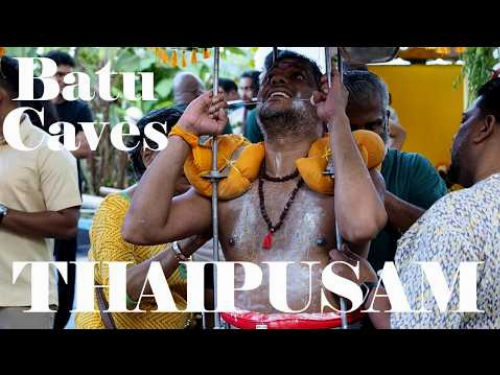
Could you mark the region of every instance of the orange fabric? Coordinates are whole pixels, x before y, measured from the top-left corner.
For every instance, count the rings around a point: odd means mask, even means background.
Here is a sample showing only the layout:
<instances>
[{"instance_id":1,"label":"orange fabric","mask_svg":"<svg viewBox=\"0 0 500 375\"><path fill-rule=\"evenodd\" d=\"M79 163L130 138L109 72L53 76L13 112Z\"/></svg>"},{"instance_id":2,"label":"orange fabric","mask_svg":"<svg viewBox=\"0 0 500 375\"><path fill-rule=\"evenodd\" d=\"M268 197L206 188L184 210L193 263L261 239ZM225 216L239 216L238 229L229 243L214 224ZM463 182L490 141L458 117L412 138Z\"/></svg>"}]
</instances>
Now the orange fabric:
<instances>
[{"instance_id":1,"label":"orange fabric","mask_svg":"<svg viewBox=\"0 0 500 375\"><path fill-rule=\"evenodd\" d=\"M220 180L218 192L220 200L230 200L236 198L241 195L249 189L253 181L257 178L264 155L264 149L262 144L252 145L244 137L237 135L223 135L218 138L218 154L217 167L219 172L223 173L227 171L227 178ZM200 194L210 198L212 192L212 186L210 180L202 176L209 174L212 168L212 152L211 147L212 143L210 139L205 145L194 147L191 154L186 161L184 170L187 178ZM240 153L236 160L232 157L236 152Z\"/></svg>"},{"instance_id":2,"label":"orange fabric","mask_svg":"<svg viewBox=\"0 0 500 375\"><path fill-rule=\"evenodd\" d=\"M370 131L364 130L359 130L352 133L359 147L368 169L372 169L378 166L383 162L385 155L385 145L382 139L375 133Z\"/></svg>"},{"instance_id":3,"label":"orange fabric","mask_svg":"<svg viewBox=\"0 0 500 375\"><path fill-rule=\"evenodd\" d=\"M307 158L301 158L296 161L297 168L308 187L321 194L330 195L334 195L334 178L323 174L327 166L332 154L329 137L328 136L318 140L312 145ZM385 156L385 146L381 138L374 132L363 130L359 130L352 133L357 144L363 159L369 170L378 167L382 162Z\"/></svg>"},{"instance_id":4,"label":"orange fabric","mask_svg":"<svg viewBox=\"0 0 500 375\"><path fill-rule=\"evenodd\" d=\"M219 199L224 200L229 200L237 198L246 192L257 178L265 155L264 143L251 144L244 138L238 135L226 135L218 137L218 160L217 167L220 173L228 172L227 177L219 181ZM334 181L332 177L323 175L332 154L330 147L329 136L317 140L312 146L307 157L296 160L297 167L303 179L310 189L322 194L333 195L334 191ZM212 191L212 186L210 180L202 177L211 172L212 159L211 140L201 147L197 144L192 147L192 152L185 163L185 173L187 178L200 194L210 198ZM369 169L375 168L381 164L385 155L385 146L381 138L374 132L360 130L353 132L353 136L359 148L362 157Z\"/></svg>"},{"instance_id":5,"label":"orange fabric","mask_svg":"<svg viewBox=\"0 0 500 375\"><path fill-rule=\"evenodd\" d=\"M175 125L170 132L168 136L170 139L170 137L175 135L179 136L185 140L191 147L193 149L197 148L198 146L199 137L197 135L190 133L186 131L178 125Z\"/></svg>"}]
</instances>

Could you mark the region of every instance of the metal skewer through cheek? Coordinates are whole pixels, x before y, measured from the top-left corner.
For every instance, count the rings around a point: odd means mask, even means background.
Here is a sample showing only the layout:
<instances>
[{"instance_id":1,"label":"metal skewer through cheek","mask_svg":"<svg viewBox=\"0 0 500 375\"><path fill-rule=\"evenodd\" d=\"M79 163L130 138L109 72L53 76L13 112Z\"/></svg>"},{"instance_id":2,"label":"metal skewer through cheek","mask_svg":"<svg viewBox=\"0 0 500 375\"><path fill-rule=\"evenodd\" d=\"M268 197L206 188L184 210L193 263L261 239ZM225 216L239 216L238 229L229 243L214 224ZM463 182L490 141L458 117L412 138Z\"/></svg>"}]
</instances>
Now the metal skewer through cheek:
<instances>
[{"instance_id":1,"label":"metal skewer through cheek","mask_svg":"<svg viewBox=\"0 0 500 375\"><path fill-rule=\"evenodd\" d=\"M330 89L332 86L332 63L330 47L325 47L325 62L328 85ZM347 304L345 298L340 298L340 303L342 326L343 329L348 329L347 309ZM338 250L342 250L344 242L339 230L337 218L335 220L336 241ZM342 56L340 52L340 48L338 48L338 68L340 76L341 81L343 81ZM333 176L335 172L328 167L326 174ZM331 162L333 163L333 159Z\"/></svg>"}]
</instances>

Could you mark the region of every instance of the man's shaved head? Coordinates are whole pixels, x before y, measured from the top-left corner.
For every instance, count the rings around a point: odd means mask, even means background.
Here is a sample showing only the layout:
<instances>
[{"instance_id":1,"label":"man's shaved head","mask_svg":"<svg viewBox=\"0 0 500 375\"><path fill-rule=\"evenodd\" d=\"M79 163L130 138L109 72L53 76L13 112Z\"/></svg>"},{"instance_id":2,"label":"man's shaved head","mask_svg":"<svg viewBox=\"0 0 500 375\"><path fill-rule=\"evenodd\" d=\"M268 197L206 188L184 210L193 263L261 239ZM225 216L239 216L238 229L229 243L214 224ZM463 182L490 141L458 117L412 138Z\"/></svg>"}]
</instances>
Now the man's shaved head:
<instances>
[{"instance_id":1,"label":"man's shaved head","mask_svg":"<svg viewBox=\"0 0 500 375\"><path fill-rule=\"evenodd\" d=\"M176 75L174 79L173 84L174 100L177 105L188 104L199 96L204 92L205 88L203 83L200 78L193 74L188 72L181 72Z\"/></svg>"}]
</instances>

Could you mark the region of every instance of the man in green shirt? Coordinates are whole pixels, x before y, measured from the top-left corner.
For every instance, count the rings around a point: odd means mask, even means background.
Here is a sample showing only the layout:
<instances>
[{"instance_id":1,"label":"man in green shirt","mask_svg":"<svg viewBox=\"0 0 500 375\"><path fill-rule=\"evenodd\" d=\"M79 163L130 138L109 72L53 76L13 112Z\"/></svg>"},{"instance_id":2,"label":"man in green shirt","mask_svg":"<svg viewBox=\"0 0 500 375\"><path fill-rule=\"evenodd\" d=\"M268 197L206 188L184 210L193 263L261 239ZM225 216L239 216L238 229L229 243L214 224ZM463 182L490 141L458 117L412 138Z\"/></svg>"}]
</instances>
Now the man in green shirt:
<instances>
[{"instance_id":1,"label":"man in green shirt","mask_svg":"<svg viewBox=\"0 0 500 375\"><path fill-rule=\"evenodd\" d=\"M397 247L397 242L403 233L407 231L423 214L426 210L447 193L445 182L426 158L416 153L408 153L388 148L381 172L386 183L385 207L389 217L388 224L372 243L368 260L376 271L380 270L386 261L393 261ZM390 129L389 124L389 99L387 87L379 77L369 71L348 71L344 77L344 82L350 93L347 114L350 120L352 130L364 129L373 131L380 135L386 144L389 138Z\"/></svg>"},{"instance_id":2,"label":"man in green shirt","mask_svg":"<svg viewBox=\"0 0 500 375\"><path fill-rule=\"evenodd\" d=\"M246 122L246 126L245 130L244 135L250 142L254 143L258 143L264 141L263 135L257 121L256 114L256 110L254 109L249 111L247 115Z\"/></svg>"}]
</instances>

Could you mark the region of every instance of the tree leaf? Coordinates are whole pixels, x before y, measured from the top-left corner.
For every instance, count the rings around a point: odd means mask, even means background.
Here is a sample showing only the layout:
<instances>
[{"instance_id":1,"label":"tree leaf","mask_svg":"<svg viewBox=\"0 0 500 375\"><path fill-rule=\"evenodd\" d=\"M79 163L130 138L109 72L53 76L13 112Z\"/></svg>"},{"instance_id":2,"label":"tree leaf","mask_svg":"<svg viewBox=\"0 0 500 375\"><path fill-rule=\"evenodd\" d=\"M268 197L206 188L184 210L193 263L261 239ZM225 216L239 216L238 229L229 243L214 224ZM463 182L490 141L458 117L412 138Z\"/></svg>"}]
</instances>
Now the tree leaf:
<instances>
[{"instance_id":1,"label":"tree leaf","mask_svg":"<svg viewBox=\"0 0 500 375\"><path fill-rule=\"evenodd\" d=\"M155 89L156 93L162 98L166 98L168 96L172 89L173 83L171 78L165 78L156 84Z\"/></svg>"}]
</instances>

